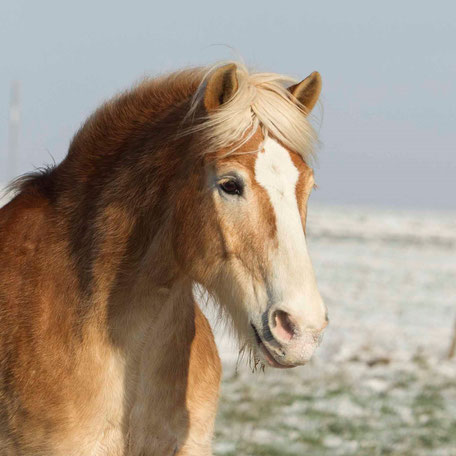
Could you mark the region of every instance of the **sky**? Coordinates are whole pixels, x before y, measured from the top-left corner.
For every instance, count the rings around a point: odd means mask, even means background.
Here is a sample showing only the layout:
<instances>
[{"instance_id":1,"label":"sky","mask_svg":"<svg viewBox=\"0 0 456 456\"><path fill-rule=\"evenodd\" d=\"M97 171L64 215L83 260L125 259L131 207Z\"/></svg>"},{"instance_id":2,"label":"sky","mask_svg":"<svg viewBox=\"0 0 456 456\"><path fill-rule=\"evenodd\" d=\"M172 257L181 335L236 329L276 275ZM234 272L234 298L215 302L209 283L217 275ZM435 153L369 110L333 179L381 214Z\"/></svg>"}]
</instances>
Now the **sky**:
<instances>
[{"instance_id":1,"label":"sky","mask_svg":"<svg viewBox=\"0 0 456 456\"><path fill-rule=\"evenodd\" d=\"M254 69L288 74L301 79L317 69L324 79L321 103L316 109L314 123L320 136L319 159L315 170L318 187L311 199L315 202L419 209L454 210L456 205L456 3L452 1L419 2L414 0L372 2L368 1L293 1L283 2L260 0L220 2L212 0L184 2L81 0L77 2L2 0L0 4L0 183L11 178L8 163L8 110L11 83L20 81L21 113L18 166L14 173L19 174L53 161L58 162L65 156L70 139L87 116L102 102L142 78L185 67L211 63L240 56Z\"/></svg>"}]
</instances>

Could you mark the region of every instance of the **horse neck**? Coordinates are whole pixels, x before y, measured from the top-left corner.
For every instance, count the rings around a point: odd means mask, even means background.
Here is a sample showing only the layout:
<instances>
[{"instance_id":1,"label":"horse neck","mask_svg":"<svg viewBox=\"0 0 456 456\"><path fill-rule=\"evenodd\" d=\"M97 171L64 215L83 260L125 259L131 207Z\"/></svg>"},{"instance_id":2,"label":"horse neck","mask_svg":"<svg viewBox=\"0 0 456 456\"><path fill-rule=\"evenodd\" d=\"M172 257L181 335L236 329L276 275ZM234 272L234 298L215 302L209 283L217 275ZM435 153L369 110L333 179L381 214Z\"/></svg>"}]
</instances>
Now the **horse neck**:
<instances>
[{"instance_id":1,"label":"horse neck","mask_svg":"<svg viewBox=\"0 0 456 456\"><path fill-rule=\"evenodd\" d=\"M146 294L144 294L144 287L138 283L131 292L129 297L125 296L125 301L116 303L111 309L109 320L110 339L126 356L135 359L142 350L147 340L153 335L155 342L148 350L154 350L157 346L160 351L177 350L179 345L186 345L190 333L194 332L194 303L191 283L185 279L179 279L166 288L157 287L152 289L148 285ZM174 347L170 346L169 339L173 341Z\"/></svg>"},{"instance_id":2,"label":"horse neck","mask_svg":"<svg viewBox=\"0 0 456 456\"><path fill-rule=\"evenodd\" d=\"M142 360L143 353L146 348L157 359L170 350L187 350L194 333L194 303L192 291L192 281L181 272L174 257L172 233L172 219L167 212L168 201L164 198L159 206L126 207L125 201L114 199L100 213L97 220L92 221L96 228L81 246L82 250L77 253L80 259L79 282L85 287L82 295L90 307L89 329L98 333L100 328L110 346L115 347L126 361L128 372L146 369L147 360ZM85 279L87 268L92 271L91 277ZM151 333L156 337L156 344L151 339ZM84 225L89 227L91 222ZM162 363L168 362L163 358Z\"/></svg>"},{"instance_id":3,"label":"horse neck","mask_svg":"<svg viewBox=\"0 0 456 456\"><path fill-rule=\"evenodd\" d=\"M94 161L88 175L78 179L70 161L65 162L62 168L57 169L57 183L68 179L54 204L56 221L53 225L67 245L68 258L76 286L72 287L78 299L74 300L82 309L75 313L92 328L95 321L98 327L107 328L109 338L122 349L130 346L130 340L138 340L166 304L171 313L176 312L174 303L180 294L187 297L179 302L187 302L191 285L182 277L174 258L172 234L171 202L168 195L171 163L174 159L173 149L157 149L147 157L143 153L137 158L143 160L141 165L129 154L136 152L127 147L116 156Z\"/></svg>"},{"instance_id":4,"label":"horse neck","mask_svg":"<svg viewBox=\"0 0 456 456\"><path fill-rule=\"evenodd\" d=\"M89 254L88 259L92 265L92 276L84 281L92 307L100 309L109 330L110 339L121 348L129 349L142 340L152 325L163 324L169 325L174 321L182 323L182 317L193 312L192 289L192 282L182 274L175 260L172 236L172 219L166 207L168 203L165 198L159 206L127 208L124 201L111 201L102 212L99 220L94 222L97 229L88 241L95 253ZM83 260L81 264L83 272L87 266L87 260ZM84 244L79 256L84 253L86 245ZM83 280L85 275L79 274Z\"/></svg>"},{"instance_id":5,"label":"horse neck","mask_svg":"<svg viewBox=\"0 0 456 456\"><path fill-rule=\"evenodd\" d=\"M187 296L182 301L190 301L191 285L182 277L174 256L172 241L173 176L187 173L186 161L189 138L176 138L176 132L188 110L189 98L194 89L194 84L172 93L174 97L155 95L146 87L139 88L102 107L85 124L75 137L65 160L52 171L28 181L25 191L38 193L53 209L53 220L47 225L65 245L65 266L68 270L67 287L75 297L74 301L80 308L75 313L78 319L74 326L97 321L102 327L113 328L111 338L121 344L139 328L159 313L166 302L180 302L176 297L180 294ZM174 312L174 305L169 308Z\"/></svg>"}]
</instances>

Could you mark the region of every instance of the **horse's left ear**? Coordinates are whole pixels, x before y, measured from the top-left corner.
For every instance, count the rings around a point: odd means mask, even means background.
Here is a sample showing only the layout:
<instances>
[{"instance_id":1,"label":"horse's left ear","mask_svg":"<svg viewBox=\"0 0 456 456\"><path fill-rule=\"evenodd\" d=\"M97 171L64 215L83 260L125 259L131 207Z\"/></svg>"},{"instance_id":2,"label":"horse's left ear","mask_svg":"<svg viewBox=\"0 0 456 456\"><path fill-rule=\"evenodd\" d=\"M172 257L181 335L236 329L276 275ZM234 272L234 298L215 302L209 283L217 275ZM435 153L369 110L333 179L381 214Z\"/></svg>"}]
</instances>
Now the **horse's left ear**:
<instances>
[{"instance_id":1,"label":"horse's left ear","mask_svg":"<svg viewBox=\"0 0 456 456\"><path fill-rule=\"evenodd\" d=\"M238 82L236 74L237 68L235 64L229 64L222 66L213 72L210 76L207 83L204 98L204 104L208 112L212 111L218 108L223 104L230 100L236 92L238 88Z\"/></svg>"},{"instance_id":2,"label":"horse's left ear","mask_svg":"<svg viewBox=\"0 0 456 456\"><path fill-rule=\"evenodd\" d=\"M312 72L309 76L299 83L292 86L288 88L291 93L306 109L309 114L314 107L320 95L322 87L322 78L318 72Z\"/></svg>"}]
</instances>

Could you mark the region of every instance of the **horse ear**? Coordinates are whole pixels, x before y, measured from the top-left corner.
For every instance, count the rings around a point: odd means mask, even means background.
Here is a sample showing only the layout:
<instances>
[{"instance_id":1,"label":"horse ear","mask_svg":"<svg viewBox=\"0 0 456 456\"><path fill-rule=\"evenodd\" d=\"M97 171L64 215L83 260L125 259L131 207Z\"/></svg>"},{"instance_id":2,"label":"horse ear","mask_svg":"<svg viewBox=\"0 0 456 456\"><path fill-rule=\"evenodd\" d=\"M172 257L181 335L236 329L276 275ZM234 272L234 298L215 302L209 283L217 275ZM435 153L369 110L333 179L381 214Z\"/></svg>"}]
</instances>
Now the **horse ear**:
<instances>
[{"instance_id":1,"label":"horse ear","mask_svg":"<svg viewBox=\"0 0 456 456\"><path fill-rule=\"evenodd\" d=\"M288 89L291 93L306 109L308 113L310 113L318 100L322 87L322 80L320 74L317 72L312 72L309 76L299 83L292 86Z\"/></svg>"},{"instance_id":2,"label":"horse ear","mask_svg":"<svg viewBox=\"0 0 456 456\"><path fill-rule=\"evenodd\" d=\"M209 78L205 89L204 102L206 109L209 112L218 108L223 104L230 100L236 92L238 88L238 81L236 75L237 68L235 64L227 64L217 69Z\"/></svg>"}]
</instances>

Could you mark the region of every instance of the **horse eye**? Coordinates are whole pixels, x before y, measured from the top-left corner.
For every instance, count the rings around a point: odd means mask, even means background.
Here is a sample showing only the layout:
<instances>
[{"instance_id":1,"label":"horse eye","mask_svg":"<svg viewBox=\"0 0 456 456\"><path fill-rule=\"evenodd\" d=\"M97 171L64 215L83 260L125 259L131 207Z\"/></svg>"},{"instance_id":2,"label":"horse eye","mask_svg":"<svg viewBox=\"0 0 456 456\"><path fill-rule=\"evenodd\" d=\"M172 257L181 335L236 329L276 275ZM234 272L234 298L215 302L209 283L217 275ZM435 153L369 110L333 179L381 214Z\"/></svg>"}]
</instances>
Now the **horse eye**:
<instances>
[{"instance_id":1,"label":"horse eye","mask_svg":"<svg viewBox=\"0 0 456 456\"><path fill-rule=\"evenodd\" d=\"M235 194L240 195L242 191L242 187L241 186L237 181L233 180L228 180L220 184L221 189L226 193L228 194L235 195Z\"/></svg>"}]
</instances>

